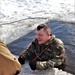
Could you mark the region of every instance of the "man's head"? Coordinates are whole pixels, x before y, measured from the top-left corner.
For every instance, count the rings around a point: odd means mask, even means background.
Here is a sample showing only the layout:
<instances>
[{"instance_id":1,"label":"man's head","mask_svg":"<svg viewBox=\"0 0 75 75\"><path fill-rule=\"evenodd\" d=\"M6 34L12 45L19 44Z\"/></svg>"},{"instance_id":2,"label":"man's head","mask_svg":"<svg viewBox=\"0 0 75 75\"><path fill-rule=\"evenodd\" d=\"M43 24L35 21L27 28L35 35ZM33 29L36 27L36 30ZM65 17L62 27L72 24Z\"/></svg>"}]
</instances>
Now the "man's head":
<instances>
[{"instance_id":1,"label":"man's head","mask_svg":"<svg viewBox=\"0 0 75 75\"><path fill-rule=\"evenodd\" d=\"M38 25L36 31L36 37L38 41L39 44L43 44L49 40L50 38L50 29L48 25L46 24L40 24L42 25Z\"/></svg>"}]
</instances>

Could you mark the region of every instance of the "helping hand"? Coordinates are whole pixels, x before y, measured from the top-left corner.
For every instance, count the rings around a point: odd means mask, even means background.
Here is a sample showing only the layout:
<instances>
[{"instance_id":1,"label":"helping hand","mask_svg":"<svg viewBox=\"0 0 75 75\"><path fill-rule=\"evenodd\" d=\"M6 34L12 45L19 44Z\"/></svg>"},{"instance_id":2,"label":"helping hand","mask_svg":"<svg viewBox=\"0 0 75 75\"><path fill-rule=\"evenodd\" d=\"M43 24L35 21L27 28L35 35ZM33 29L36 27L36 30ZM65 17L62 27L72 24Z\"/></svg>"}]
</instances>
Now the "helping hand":
<instances>
[{"instance_id":1,"label":"helping hand","mask_svg":"<svg viewBox=\"0 0 75 75\"><path fill-rule=\"evenodd\" d=\"M32 62L31 60L29 63L31 69L34 70L36 69L36 61Z\"/></svg>"},{"instance_id":2,"label":"helping hand","mask_svg":"<svg viewBox=\"0 0 75 75\"><path fill-rule=\"evenodd\" d=\"M25 62L25 58L22 58L21 55L18 59L18 60L22 66Z\"/></svg>"}]
</instances>

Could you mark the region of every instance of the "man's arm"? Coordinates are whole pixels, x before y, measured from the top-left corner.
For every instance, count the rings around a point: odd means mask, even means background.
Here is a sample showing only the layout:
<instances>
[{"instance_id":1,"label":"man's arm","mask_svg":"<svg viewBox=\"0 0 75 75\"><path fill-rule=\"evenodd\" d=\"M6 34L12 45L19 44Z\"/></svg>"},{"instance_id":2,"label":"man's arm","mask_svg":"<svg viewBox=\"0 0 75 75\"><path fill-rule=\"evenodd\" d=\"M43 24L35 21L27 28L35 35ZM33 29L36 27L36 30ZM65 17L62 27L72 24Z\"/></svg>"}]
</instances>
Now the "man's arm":
<instances>
[{"instance_id":1,"label":"man's arm","mask_svg":"<svg viewBox=\"0 0 75 75\"><path fill-rule=\"evenodd\" d=\"M25 62L25 60L27 60L31 59L31 54L32 56L34 47L32 43L30 43L28 47L21 53L18 59L18 61L22 64L26 63Z\"/></svg>"}]
</instances>

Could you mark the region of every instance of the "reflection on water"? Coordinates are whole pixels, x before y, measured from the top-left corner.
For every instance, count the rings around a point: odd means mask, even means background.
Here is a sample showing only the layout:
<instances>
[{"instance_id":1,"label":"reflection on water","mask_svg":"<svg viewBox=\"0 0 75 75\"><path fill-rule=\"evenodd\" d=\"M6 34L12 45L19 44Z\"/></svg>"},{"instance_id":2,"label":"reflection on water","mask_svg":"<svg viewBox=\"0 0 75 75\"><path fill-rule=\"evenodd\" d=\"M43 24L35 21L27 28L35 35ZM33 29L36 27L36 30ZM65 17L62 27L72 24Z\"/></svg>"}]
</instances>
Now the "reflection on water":
<instances>
[{"instance_id":1,"label":"reflection on water","mask_svg":"<svg viewBox=\"0 0 75 75\"><path fill-rule=\"evenodd\" d=\"M67 23L59 21L50 21L49 24L50 25L52 34L55 34L57 38L60 38L64 43L66 51L67 63L66 71L70 72L71 73L75 74L75 70L74 72L75 68L75 32L74 34L75 30L75 24ZM8 45L9 48L13 54L19 55L27 46L32 40L34 37L35 39L35 30L32 31L26 35L13 42L9 44Z\"/></svg>"}]
</instances>

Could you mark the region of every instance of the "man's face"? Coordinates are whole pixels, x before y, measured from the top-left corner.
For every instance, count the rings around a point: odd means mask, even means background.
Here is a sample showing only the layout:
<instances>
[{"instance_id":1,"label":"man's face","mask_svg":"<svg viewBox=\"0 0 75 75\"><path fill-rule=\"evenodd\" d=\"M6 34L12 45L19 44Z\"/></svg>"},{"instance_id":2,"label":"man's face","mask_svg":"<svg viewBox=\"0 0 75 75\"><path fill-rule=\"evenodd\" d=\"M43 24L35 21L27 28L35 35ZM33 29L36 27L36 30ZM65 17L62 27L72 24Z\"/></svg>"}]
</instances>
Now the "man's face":
<instances>
[{"instance_id":1,"label":"man's face","mask_svg":"<svg viewBox=\"0 0 75 75\"><path fill-rule=\"evenodd\" d=\"M39 44L43 44L44 43L48 40L49 40L50 34L44 31L43 27L42 29L38 30L36 30L36 37L38 41Z\"/></svg>"}]
</instances>

